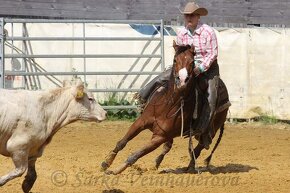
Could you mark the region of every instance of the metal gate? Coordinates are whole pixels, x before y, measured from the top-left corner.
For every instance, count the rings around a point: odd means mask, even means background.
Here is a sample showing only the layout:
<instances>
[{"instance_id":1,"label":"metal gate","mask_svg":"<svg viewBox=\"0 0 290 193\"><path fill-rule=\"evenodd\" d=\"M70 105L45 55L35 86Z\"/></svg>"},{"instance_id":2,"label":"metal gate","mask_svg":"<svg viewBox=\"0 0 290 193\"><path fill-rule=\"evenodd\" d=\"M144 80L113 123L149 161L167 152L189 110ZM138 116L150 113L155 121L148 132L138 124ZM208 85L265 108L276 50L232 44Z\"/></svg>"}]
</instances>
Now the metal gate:
<instances>
[{"instance_id":1,"label":"metal gate","mask_svg":"<svg viewBox=\"0 0 290 193\"><path fill-rule=\"evenodd\" d=\"M55 76L68 76L82 76L85 82L87 77L93 75L107 76L116 75L122 75L123 79L134 74L136 77L133 81L137 81L139 75L147 75L146 81L143 82L143 85L150 80L151 76L157 75L165 69L164 58L164 27L163 20L141 21L143 20L82 20L59 20L37 19L15 19L1 18L0 24L1 46L1 50L0 55L1 59L0 64L0 88L4 88L7 87L7 82L14 80L15 77L22 77L24 84L18 88L34 90L41 89L39 77L43 76L50 81L59 86L61 85L61 81ZM132 24L151 25L155 27L158 33L148 37L132 37L128 36L116 37L95 37L86 35L86 30L88 24ZM89 54L86 45L89 42L99 42L101 41L109 41L118 42L131 41L129 42L143 41L148 42L146 45L153 41L159 43L155 50L155 51L149 54L145 54L146 46L143 47L139 54L98 54L100 53ZM157 57L158 61L156 67L150 71L145 71L143 67L141 71L133 71L131 67L129 71L121 71L117 70L113 71L87 71L86 69L88 59L101 59L99 58L133 59L138 62L141 59L146 59L145 64ZM32 37L27 34L27 24L76 24L81 25L82 35L77 37L42 36ZM28 44L33 41L44 42L42 43L54 41L61 43L68 41L76 41L82 43L82 53L74 54L34 54ZM34 61L41 58L50 59L59 59L64 58L79 59L83 59L83 71L66 72L62 71L47 71ZM93 92L121 92L125 93L130 92L134 92L138 90L138 88L118 88L104 88L88 89ZM12 64L18 66L17 70L12 69L8 70L5 64L6 59L10 59ZM22 30L22 34L15 35L14 32L16 28L16 25L21 25ZM134 106L115 106L110 108L134 108ZM15 46L16 42L22 42L21 48ZM6 26L9 25L9 36L7 33Z\"/></svg>"}]
</instances>

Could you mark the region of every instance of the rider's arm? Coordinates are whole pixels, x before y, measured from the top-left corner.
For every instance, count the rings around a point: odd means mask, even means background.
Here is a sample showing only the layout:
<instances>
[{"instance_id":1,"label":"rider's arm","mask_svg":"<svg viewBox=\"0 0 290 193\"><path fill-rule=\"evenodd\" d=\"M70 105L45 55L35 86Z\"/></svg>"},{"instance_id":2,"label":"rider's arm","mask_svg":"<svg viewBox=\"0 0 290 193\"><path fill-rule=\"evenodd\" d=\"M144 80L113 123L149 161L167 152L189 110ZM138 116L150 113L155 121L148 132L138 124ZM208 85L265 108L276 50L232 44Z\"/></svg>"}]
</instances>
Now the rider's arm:
<instances>
[{"instance_id":1,"label":"rider's arm","mask_svg":"<svg viewBox=\"0 0 290 193\"><path fill-rule=\"evenodd\" d=\"M218 53L218 44L216 35L213 29L211 30L204 30L203 34L202 35L204 38L206 42L204 49L204 55L202 59L202 61L199 65L199 68L201 72L204 72L208 70L213 62L214 61L217 59Z\"/></svg>"}]
</instances>

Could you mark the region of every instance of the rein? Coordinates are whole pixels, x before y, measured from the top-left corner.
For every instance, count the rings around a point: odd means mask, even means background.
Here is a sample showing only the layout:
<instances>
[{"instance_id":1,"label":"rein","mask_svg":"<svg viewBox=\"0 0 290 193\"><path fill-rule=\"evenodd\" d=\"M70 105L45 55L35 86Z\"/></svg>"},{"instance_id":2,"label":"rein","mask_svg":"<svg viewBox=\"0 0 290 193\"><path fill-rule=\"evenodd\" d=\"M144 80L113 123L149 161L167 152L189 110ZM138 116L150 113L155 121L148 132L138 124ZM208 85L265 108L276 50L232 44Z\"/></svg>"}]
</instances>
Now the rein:
<instances>
[{"instance_id":1,"label":"rein","mask_svg":"<svg viewBox=\"0 0 290 193\"><path fill-rule=\"evenodd\" d=\"M183 94L179 92L178 92L177 96L173 95L177 94L175 92L175 84L177 83L177 79L174 75L174 67L172 70L171 79L168 81L174 81L170 83L169 82L171 89L167 90L167 96L170 91L173 87L173 92L171 92L169 97L166 97L165 101L164 101L157 103L158 102L152 104L154 107L154 117L155 115L155 106L160 105L167 103L173 103L166 115L165 117L168 119L170 119L177 116L180 110L181 116L181 130L180 137L183 137L184 125L184 103L188 101L192 98L192 94L196 94L195 93L193 89L191 92L187 90L186 97L186 99L182 98L185 96L178 96L179 95ZM171 110L175 109L179 102L180 100L180 107L171 115L168 114L172 111ZM151 99L153 96L156 90L160 88L161 87L157 87L151 94L148 101L151 101ZM181 53L187 49L189 48L185 46L185 50L183 49L178 52L177 52L175 56ZM186 77L186 79L189 79L194 78L191 73L191 75ZM177 101L175 102L174 97L175 99L177 98ZM190 85L190 88L186 88L188 89L192 89ZM173 85L170 84L174 83L173 84ZM187 93L190 92L189 94Z\"/></svg>"},{"instance_id":2,"label":"rein","mask_svg":"<svg viewBox=\"0 0 290 193\"><path fill-rule=\"evenodd\" d=\"M166 116L166 118L171 118L176 116L179 111L181 111L181 130L180 137L183 137L184 125L184 114L183 110L184 104L184 100L181 96L180 105L180 106L176 112L172 115L170 117Z\"/></svg>"},{"instance_id":3,"label":"rein","mask_svg":"<svg viewBox=\"0 0 290 193\"><path fill-rule=\"evenodd\" d=\"M185 102L189 101L194 93L195 92L190 92L193 93L188 95L188 97L187 95L185 100L182 95L181 97L180 95L180 99L179 99L181 103L181 105L176 111L176 112L169 116L169 114L168 116L169 112L177 105L172 106L168 112L166 116L166 118L170 119L171 118L175 117L179 111L183 108ZM171 101L173 101L173 97L174 93L173 93L170 98L171 98Z\"/></svg>"},{"instance_id":4,"label":"rein","mask_svg":"<svg viewBox=\"0 0 290 193\"><path fill-rule=\"evenodd\" d=\"M196 157L194 151L193 145L192 142L193 133L193 129L191 126L190 128L189 140L190 152L191 154L195 162L194 161L195 165L194 166L198 173L199 175L201 173L199 169L196 161Z\"/></svg>"},{"instance_id":5,"label":"rein","mask_svg":"<svg viewBox=\"0 0 290 193\"><path fill-rule=\"evenodd\" d=\"M180 137L183 137L184 123L184 118L183 111L184 101L182 98L181 103L181 108L180 106L181 110L181 132Z\"/></svg>"}]
</instances>

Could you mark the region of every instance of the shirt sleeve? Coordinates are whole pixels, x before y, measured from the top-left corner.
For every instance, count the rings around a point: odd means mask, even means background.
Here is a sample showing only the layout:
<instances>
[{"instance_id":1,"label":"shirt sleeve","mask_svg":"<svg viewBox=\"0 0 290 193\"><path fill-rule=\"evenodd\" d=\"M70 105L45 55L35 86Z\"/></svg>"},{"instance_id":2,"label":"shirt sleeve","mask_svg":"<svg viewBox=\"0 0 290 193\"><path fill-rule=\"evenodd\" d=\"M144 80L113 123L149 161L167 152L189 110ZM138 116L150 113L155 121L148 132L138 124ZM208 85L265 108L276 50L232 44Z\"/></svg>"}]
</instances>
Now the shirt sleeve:
<instances>
[{"instance_id":1,"label":"shirt sleeve","mask_svg":"<svg viewBox=\"0 0 290 193\"><path fill-rule=\"evenodd\" d=\"M214 31L214 30L210 31L206 31L204 35L207 37L205 37L206 43L204 52L204 56L201 65L200 63L199 69L203 72L207 71L215 60L217 59L218 53L218 44L216 35Z\"/></svg>"}]
</instances>

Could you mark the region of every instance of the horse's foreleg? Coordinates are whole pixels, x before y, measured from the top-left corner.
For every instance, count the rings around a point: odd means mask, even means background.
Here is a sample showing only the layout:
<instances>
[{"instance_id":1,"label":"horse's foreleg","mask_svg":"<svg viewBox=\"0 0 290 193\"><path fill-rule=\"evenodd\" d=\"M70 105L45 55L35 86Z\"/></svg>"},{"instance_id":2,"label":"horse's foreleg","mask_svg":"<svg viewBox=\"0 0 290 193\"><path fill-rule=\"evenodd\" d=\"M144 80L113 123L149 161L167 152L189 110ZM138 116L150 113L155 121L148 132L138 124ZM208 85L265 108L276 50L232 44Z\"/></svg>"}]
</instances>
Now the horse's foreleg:
<instances>
[{"instance_id":1,"label":"horse's foreleg","mask_svg":"<svg viewBox=\"0 0 290 193\"><path fill-rule=\"evenodd\" d=\"M103 171L107 170L110 167L114 160L118 152L122 150L126 145L129 141L139 134L141 131L145 129L144 126L142 119L138 118L130 127L128 131L124 137L119 141L117 143L115 147L112 151L111 150L107 156L106 155L105 161L102 162L101 166Z\"/></svg>"},{"instance_id":2,"label":"horse's foreleg","mask_svg":"<svg viewBox=\"0 0 290 193\"><path fill-rule=\"evenodd\" d=\"M121 166L116 169L112 171L109 171L106 173L111 174L115 174L115 175L120 173L125 170L128 166L130 166L135 163L138 159L151 152L157 148L162 144L168 140L164 137L159 136L154 134L149 144L145 146L141 149L138 151L137 151L130 156L128 158Z\"/></svg>"},{"instance_id":3,"label":"horse's foreleg","mask_svg":"<svg viewBox=\"0 0 290 193\"><path fill-rule=\"evenodd\" d=\"M187 168L187 171L190 172L195 171L196 167L195 168L196 164L195 162L196 160L200 155L200 154L204 147L202 145L198 143L198 145L194 148L194 152L191 151L190 145L189 143L189 148L188 148L191 159L191 160Z\"/></svg>"},{"instance_id":4,"label":"horse's foreleg","mask_svg":"<svg viewBox=\"0 0 290 193\"><path fill-rule=\"evenodd\" d=\"M161 154L156 158L155 163L156 161L155 168L156 169L158 169L160 165L163 160L165 155L169 152L171 148L173 143L173 139L170 139L170 140L164 143L163 150Z\"/></svg>"}]
</instances>

